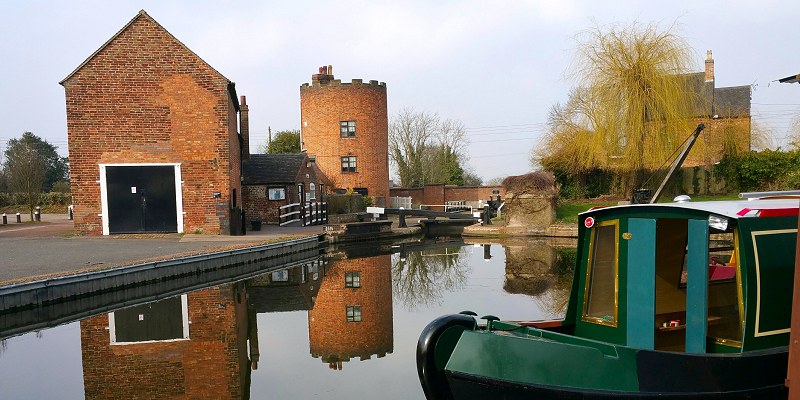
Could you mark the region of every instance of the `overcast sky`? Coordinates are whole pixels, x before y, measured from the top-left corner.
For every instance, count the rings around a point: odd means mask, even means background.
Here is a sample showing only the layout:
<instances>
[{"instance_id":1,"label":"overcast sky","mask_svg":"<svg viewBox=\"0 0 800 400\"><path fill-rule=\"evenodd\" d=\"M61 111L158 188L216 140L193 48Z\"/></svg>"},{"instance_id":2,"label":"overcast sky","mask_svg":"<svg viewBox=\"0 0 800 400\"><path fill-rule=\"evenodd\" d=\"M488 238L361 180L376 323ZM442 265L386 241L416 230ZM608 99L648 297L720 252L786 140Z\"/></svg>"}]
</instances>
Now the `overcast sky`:
<instances>
[{"instance_id":1,"label":"overcast sky","mask_svg":"<svg viewBox=\"0 0 800 400\"><path fill-rule=\"evenodd\" d=\"M67 144L64 90L58 83L143 9L220 73L236 83L238 94L246 95L250 111L251 145L253 150L267 139L267 130L300 129L299 87L322 65L333 65L336 78L348 83L352 78L387 82L389 116L404 108L438 113L441 117L461 120L468 129L470 166L485 179L529 172L529 152L539 141L550 106L566 100L569 89L577 84L564 78L576 48L575 35L596 25L656 23L665 28L674 25L696 53L696 70L701 72L706 50L713 50L717 87L753 85L753 121L773 130L778 144L784 143L792 118L800 113L800 85L773 82L780 78L800 73L800 8L795 1L569 1L348 1L323 2L213 1L102 1L18 1L4 3L0 18L0 145L28 130L54 144L66 155Z\"/></svg>"}]
</instances>

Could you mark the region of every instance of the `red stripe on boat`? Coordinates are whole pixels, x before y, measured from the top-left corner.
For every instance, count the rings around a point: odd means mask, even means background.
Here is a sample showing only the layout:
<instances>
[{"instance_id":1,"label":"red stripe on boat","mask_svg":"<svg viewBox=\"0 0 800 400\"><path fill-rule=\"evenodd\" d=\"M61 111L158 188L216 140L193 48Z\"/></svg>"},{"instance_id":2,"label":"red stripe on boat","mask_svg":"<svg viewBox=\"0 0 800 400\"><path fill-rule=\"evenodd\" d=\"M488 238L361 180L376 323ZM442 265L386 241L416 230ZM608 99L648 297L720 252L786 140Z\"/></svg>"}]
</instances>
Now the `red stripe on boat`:
<instances>
[{"instance_id":1,"label":"red stripe on boat","mask_svg":"<svg viewBox=\"0 0 800 400\"><path fill-rule=\"evenodd\" d=\"M779 217L794 216L798 216L798 208L781 208L779 209L761 209L759 216L760 218L769 217Z\"/></svg>"},{"instance_id":2,"label":"red stripe on boat","mask_svg":"<svg viewBox=\"0 0 800 400\"><path fill-rule=\"evenodd\" d=\"M744 208L738 212L737 215L740 216L744 216L749 212L752 210L748 208Z\"/></svg>"}]
</instances>

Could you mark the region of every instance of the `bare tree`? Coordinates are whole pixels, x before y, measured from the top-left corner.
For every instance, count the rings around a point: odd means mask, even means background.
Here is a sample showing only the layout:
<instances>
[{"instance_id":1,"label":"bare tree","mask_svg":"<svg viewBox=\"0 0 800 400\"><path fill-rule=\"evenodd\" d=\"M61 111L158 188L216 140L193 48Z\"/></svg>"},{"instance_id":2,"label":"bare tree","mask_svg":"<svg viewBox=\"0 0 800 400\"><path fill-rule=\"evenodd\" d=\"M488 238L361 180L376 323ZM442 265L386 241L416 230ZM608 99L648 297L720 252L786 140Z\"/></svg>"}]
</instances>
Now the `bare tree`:
<instances>
[{"instance_id":1,"label":"bare tree","mask_svg":"<svg viewBox=\"0 0 800 400\"><path fill-rule=\"evenodd\" d=\"M439 121L438 115L424 112L416 112L412 109L403 109L393 118L389 128L389 148L390 158L395 167L402 186L407 187L420 185L425 183L424 174L424 169L426 153L426 148L435 135Z\"/></svg>"},{"instance_id":2,"label":"bare tree","mask_svg":"<svg viewBox=\"0 0 800 400\"><path fill-rule=\"evenodd\" d=\"M6 151L6 157L4 165L4 170L7 176L9 190L13 193L19 193L23 195L25 199L25 204L29 206L30 219L34 222L34 209L38 203L41 191L46 179L47 169L47 162L34 145L23 140L11 139L8 143Z\"/></svg>"},{"instance_id":3,"label":"bare tree","mask_svg":"<svg viewBox=\"0 0 800 400\"><path fill-rule=\"evenodd\" d=\"M463 185L465 174L467 135L462 122L450 119L441 120L436 113L418 112L411 109L403 109L391 120L389 132L389 151L390 159L396 170L401 185L405 187L413 187L431 183L445 183Z\"/></svg>"}]
</instances>

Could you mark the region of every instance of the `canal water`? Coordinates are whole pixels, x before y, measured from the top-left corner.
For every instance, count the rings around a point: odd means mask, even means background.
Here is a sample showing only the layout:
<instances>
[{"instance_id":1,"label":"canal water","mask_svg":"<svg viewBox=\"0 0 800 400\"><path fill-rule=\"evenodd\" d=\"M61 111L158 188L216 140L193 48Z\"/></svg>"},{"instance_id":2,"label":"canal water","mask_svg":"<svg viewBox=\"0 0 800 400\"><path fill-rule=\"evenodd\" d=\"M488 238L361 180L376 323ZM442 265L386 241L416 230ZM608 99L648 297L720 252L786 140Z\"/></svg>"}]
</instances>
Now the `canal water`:
<instances>
[{"instance_id":1,"label":"canal water","mask_svg":"<svg viewBox=\"0 0 800 400\"><path fill-rule=\"evenodd\" d=\"M427 323L440 315L467 310L511 320L561 318L566 305L574 260L574 243L553 243L542 239L487 243L466 243L459 241L414 242L405 244L331 249L318 258L296 266L275 269L259 276L205 288L152 302L101 313L46 329L5 337L0 342L0 399L117 399L121 398L274 399L353 398L424 399L416 372L415 349L418 336ZM45 315L53 310L30 310Z\"/></svg>"}]
</instances>

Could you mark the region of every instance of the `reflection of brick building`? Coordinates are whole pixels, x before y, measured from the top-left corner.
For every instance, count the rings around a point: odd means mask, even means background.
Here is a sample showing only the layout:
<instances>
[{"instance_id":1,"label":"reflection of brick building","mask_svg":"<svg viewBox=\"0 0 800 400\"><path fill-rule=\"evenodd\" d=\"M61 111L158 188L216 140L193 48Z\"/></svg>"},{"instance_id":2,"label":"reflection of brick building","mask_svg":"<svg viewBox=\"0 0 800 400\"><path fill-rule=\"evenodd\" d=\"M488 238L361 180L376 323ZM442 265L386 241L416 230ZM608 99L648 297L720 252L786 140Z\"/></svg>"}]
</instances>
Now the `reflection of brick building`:
<instances>
[{"instance_id":1,"label":"reflection of brick building","mask_svg":"<svg viewBox=\"0 0 800 400\"><path fill-rule=\"evenodd\" d=\"M286 312L312 309L322 280L326 272L326 262L323 258L306 264L257 276L246 281L248 297L248 307L250 312L259 313Z\"/></svg>"},{"instance_id":2,"label":"reflection of brick building","mask_svg":"<svg viewBox=\"0 0 800 400\"><path fill-rule=\"evenodd\" d=\"M331 264L319 289L314 307L308 314L310 350L312 357L319 358L333 368L341 369L341 364L356 356L365 361L375 355L382 357L393 351L393 323L391 261L391 255L383 255L375 257L339 260Z\"/></svg>"},{"instance_id":3,"label":"reflection of brick building","mask_svg":"<svg viewBox=\"0 0 800 400\"><path fill-rule=\"evenodd\" d=\"M332 68L322 67L319 74L312 75L312 84L301 85L301 146L314 156L320 169L336 188L353 189L364 195L376 197L376 203L381 204L389 196L388 137L388 118L386 85L377 81L364 82L360 79L355 79L350 83L342 83L333 76Z\"/></svg>"},{"instance_id":4,"label":"reflection of brick building","mask_svg":"<svg viewBox=\"0 0 800 400\"><path fill-rule=\"evenodd\" d=\"M150 314L154 306L144 305L118 311L111 315L103 315L86 319L80 322L85 395L85 399L147 399L170 398L223 399L239 399L247 397L250 371L247 349L247 315L244 288L244 284L229 284L193 292L187 295L183 314L164 310ZM134 322L144 323L151 318L157 321L157 325L168 325L176 319L188 328L188 339L148 339L148 331L135 328L122 329L122 320L132 312Z\"/></svg>"}]
</instances>

